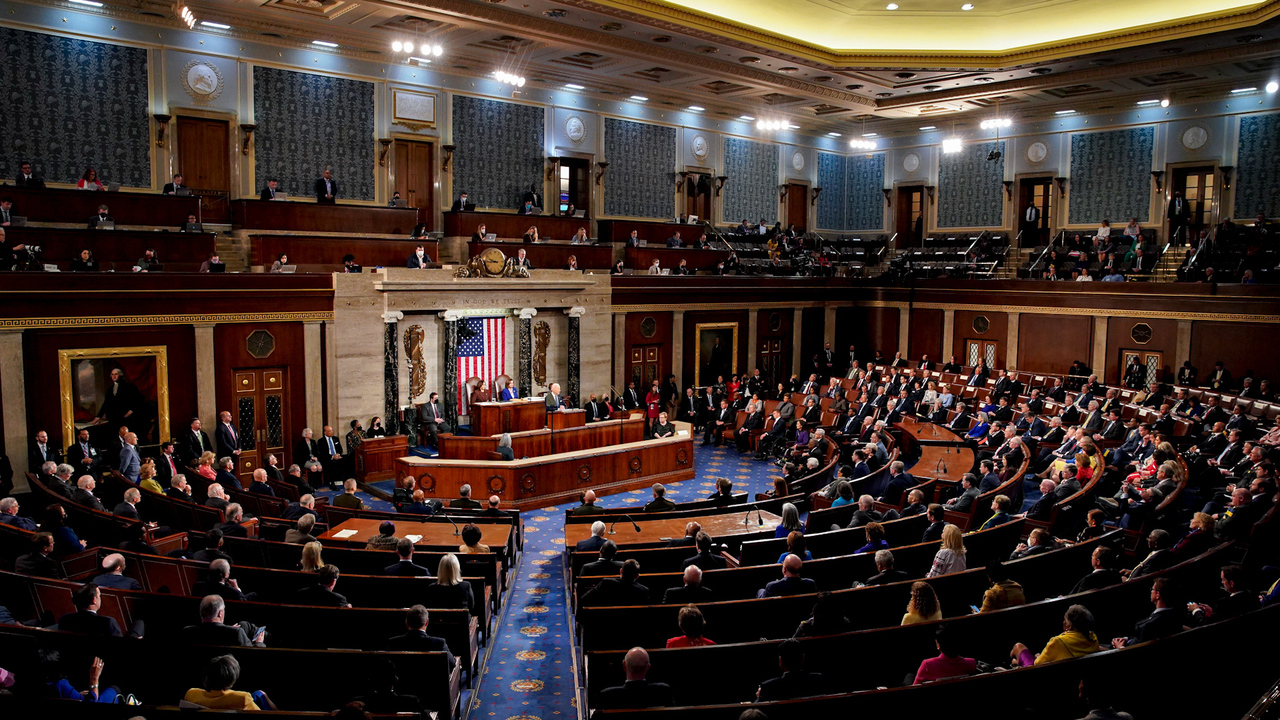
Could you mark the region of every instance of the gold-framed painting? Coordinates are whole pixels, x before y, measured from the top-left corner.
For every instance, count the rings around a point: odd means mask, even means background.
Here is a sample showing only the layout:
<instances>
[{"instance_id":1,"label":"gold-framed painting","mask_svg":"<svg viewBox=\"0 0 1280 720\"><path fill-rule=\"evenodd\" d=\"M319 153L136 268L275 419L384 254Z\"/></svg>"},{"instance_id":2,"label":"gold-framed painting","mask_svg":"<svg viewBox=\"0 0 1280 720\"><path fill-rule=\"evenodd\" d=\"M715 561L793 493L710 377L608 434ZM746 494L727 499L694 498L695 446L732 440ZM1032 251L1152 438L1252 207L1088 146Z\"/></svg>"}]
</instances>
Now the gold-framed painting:
<instances>
[{"instance_id":1,"label":"gold-framed painting","mask_svg":"<svg viewBox=\"0 0 1280 720\"><path fill-rule=\"evenodd\" d=\"M58 367L60 383L63 447L74 444L79 430L87 428L94 444L103 445L115 437L122 425L137 434L139 446L155 445L170 440L167 346L156 346L65 349L58 352Z\"/></svg>"},{"instance_id":2,"label":"gold-framed painting","mask_svg":"<svg viewBox=\"0 0 1280 720\"><path fill-rule=\"evenodd\" d=\"M705 387L717 382L717 378L723 374L726 383L737 372L739 333L739 322L724 322L722 323L696 323L695 328L695 364L696 386Z\"/></svg>"}]
</instances>

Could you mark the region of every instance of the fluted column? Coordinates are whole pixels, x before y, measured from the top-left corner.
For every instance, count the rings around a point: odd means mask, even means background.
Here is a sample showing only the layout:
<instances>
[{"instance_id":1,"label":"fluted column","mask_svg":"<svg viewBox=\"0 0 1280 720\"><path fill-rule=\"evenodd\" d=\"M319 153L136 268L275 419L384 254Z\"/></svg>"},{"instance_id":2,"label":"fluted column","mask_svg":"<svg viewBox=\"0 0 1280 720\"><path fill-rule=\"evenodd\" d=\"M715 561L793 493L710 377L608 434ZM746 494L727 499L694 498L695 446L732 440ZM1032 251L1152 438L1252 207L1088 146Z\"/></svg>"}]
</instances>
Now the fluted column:
<instances>
[{"instance_id":1,"label":"fluted column","mask_svg":"<svg viewBox=\"0 0 1280 720\"><path fill-rule=\"evenodd\" d=\"M403 312L395 311L388 311L382 315L385 324L384 337L384 417L388 426L392 427L391 423L396 422L395 429L399 430L397 419L398 415L399 402L397 322L404 317ZM340 420L334 419L333 425L337 426L341 424Z\"/></svg>"},{"instance_id":2,"label":"fluted column","mask_svg":"<svg viewBox=\"0 0 1280 720\"><path fill-rule=\"evenodd\" d=\"M518 321L518 383L521 397L529 397L533 395L532 373L531 369L532 357L532 339L531 320L539 312L534 308L524 308L517 311Z\"/></svg>"},{"instance_id":3,"label":"fluted column","mask_svg":"<svg viewBox=\"0 0 1280 720\"><path fill-rule=\"evenodd\" d=\"M457 364L458 342L458 322L462 316L458 311L445 311L438 316L443 320L444 328L443 347L444 351L443 384L442 392L444 417L448 424L450 432L456 432L458 421L458 383Z\"/></svg>"},{"instance_id":4,"label":"fluted column","mask_svg":"<svg viewBox=\"0 0 1280 720\"><path fill-rule=\"evenodd\" d=\"M27 449L31 437L41 429L45 429L49 434L51 444L57 445L65 441L61 428L34 428L28 432L26 405L26 394L23 355L22 330L2 330L0 334L0 365L5 369L0 375L0 398L4 419L4 438L12 468L15 491L20 493L29 490L25 472L38 472L39 468L28 468Z\"/></svg>"},{"instance_id":5,"label":"fluted column","mask_svg":"<svg viewBox=\"0 0 1280 720\"><path fill-rule=\"evenodd\" d=\"M563 310L568 317L568 379L567 396L572 407L578 407L580 403L580 385L581 365L580 342L580 319L586 312L584 307L576 306Z\"/></svg>"}]
</instances>

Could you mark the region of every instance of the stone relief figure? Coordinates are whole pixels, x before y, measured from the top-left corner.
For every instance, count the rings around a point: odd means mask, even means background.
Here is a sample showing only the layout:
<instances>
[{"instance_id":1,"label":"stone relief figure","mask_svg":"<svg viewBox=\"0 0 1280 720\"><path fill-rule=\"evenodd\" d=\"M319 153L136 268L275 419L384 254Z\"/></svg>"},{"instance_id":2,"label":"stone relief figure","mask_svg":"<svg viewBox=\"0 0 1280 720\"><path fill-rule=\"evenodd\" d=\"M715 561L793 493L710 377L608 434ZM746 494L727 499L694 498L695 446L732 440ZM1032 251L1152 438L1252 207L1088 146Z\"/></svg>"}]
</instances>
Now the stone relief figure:
<instances>
[{"instance_id":1,"label":"stone relief figure","mask_svg":"<svg viewBox=\"0 0 1280 720\"><path fill-rule=\"evenodd\" d=\"M533 371L535 383L542 386L547 385L546 360L547 350L551 335L550 325L542 320L535 324L534 329L535 346L533 358Z\"/></svg>"},{"instance_id":2,"label":"stone relief figure","mask_svg":"<svg viewBox=\"0 0 1280 720\"><path fill-rule=\"evenodd\" d=\"M417 398L426 391L426 372L423 354L423 344L425 333L421 325L413 325L405 329L404 336L404 345L405 359L409 371L410 399Z\"/></svg>"}]
</instances>

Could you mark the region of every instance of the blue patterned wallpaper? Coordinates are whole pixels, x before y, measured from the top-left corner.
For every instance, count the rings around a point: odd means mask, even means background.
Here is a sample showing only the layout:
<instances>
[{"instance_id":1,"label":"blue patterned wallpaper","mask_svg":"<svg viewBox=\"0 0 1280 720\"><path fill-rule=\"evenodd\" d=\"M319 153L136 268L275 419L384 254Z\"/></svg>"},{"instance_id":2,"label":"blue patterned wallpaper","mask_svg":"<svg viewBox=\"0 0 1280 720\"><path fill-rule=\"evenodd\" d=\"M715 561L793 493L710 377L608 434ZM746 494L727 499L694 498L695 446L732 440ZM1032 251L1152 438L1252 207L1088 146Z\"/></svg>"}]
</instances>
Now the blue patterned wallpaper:
<instances>
[{"instance_id":1,"label":"blue patterned wallpaper","mask_svg":"<svg viewBox=\"0 0 1280 720\"><path fill-rule=\"evenodd\" d=\"M1102 132L1076 133L1071 136L1070 178L1068 199L1069 207L1068 224L1097 224L1104 219L1123 224L1129 217L1136 217L1141 222L1148 222L1152 188L1151 171L1152 167L1155 127L1143 127Z\"/></svg>"},{"instance_id":2,"label":"blue patterned wallpaper","mask_svg":"<svg viewBox=\"0 0 1280 720\"><path fill-rule=\"evenodd\" d=\"M517 209L525 192L535 183L541 196L543 186L545 115L543 107L454 95L452 109L453 142L457 146L453 156L453 190L455 195L465 190L478 207Z\"/></svg>"},{"instance_id":3,"label":"blue patterned wallpaper","mask_svg":"<svg viewBox=\"0 0 1280 720\"><path fill-rule=\"evenodd\" d=\"M151 187L150 141L147 50L4 28L0 28L0 127L5 137L4 151L0 153L0 178L15 178L21 160L32 161L35 173L50 182L76 182L88 167L95 168L103 182L117 182L126 187Z\"/></svg>"},{"instance_id":4,"label":"blue patterned wallpaper","mask_svg":"<svg viewBox=\"0 0 1280 720\"><path fill-rule=\"evenodd\" d=\"M673 217L675 192L673 178L676 162L676 128L607 118L604 127L604 158L611 164L604 181L604 214L608 216L640 217L669 219Z\"/></svg>"},{"instance_id":5,"label":"blue patterned wallpaper","mask_svg":"<svg viewBox=\"0 0 1280 720\"><path fill-rule=\"evenodd\" d=\"M854 231L867 230L882 230L884 222L884 197L885 153L877 153L870 155L855 155L847 158L846 205L845 216L846 230Z\"/></svg>"},{"instance_id":6,"label":"blue patterned wallpaper","mask_svg":"<svg viewBox=\"0 0 1280 720\"><path fill-rule=\"evenodd\" d=\"M779 172L778 145L762 143L727 136L724 140L725 175L729 178L723 191L722 222L737 224L745 218L754 223L762 218L771 225L778 220L778 178Z\"/></svg>"},{"instance_id":7,"label":"blue patterned wallpaper","mask_svg":"<svg viewBox=\"0 0 1280 720\"><path fill-rule=\"evenodd\" d=\"M260 190L273 177L279 181L280 189L292 195L314 198L314 182L328 166L338 186L337 200L373 200L375 196L374 174L375 170L374 83L258 66L254 67L255 150L255 175Z\"/></svg>"},{"instance_id":8,"label":"blue patterned wallpaper","mask_svg":"<svg viewBox=\"0 0 1280 720\"><path fill-rule=\"evenodd\" d=\"M1268 114L1241 117L1235 180L1235 203L1233 217L1243 219L1253 218L1259 213L1263 213L1269 218L1280 216L1280 169L1276 164L1276 158L1280 156L1280 115Z\"/></svg>"},{"instance_id":9,"label":"blue patterned wallpaper","mask_svg":"<svg viewBox=\"0 0 1280 720\"><path fill-rule=\"evenodd\" d=\"M845 156L832 153L817 152L817 187L822 187L822 193L818 196L816 208L817 228L824 230L846 231L845 216L847 160Z\"/></svg>"},{"instance_id":10,"label":"blue patterned wallpaper","mask_svg":"<svg viewBox=\"0 0 1280 720\"><path fill-rule=\"evenodd\" d=\"M943 154L939 158L937 227L942 228L973 228L1000 227L1003 223L1004 190L1003 185L1006 142L990 142L965 144L960 152ZM1003 154L998 161L988 161L988 153L997 149Z\"/></svg>"}]
</instances>

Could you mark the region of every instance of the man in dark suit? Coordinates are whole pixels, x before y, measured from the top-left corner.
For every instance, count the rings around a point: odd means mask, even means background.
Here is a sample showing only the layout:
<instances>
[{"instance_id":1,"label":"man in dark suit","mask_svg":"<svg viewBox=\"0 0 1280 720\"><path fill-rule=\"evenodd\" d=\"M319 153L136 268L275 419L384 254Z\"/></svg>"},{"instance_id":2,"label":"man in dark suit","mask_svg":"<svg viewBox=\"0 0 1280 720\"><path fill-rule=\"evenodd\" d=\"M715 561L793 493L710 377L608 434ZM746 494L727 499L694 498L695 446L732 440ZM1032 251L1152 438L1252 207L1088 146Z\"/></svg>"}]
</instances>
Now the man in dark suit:
<instances>
[{"instance_id":1,"label":"man in dark suit","mask_svg":"<svg viewBox=\"0 0 1280 720\"><path fill-rule=\"evenodd\" d=\"M875 563L877 570L877 574L868 579L863 585L869 586L875 586L911 579L910 573L894 569L895 560L891 551L882 549L875 553Z\"/></svg>"},{"instance_id":2,"label":"man in dark suit","mask_svg":"<svg viewBox=\"0 0 1280 720\"><path fill-rule=\"evenodd\" d=\"M330 564L322 568L317 574L316 583L298 590L295 594L296 601L302 604L326 607L343 608L350 607L350 604L344 596L335 592L336 583L340 575L338 566Z\"/></svg>"},{"instance_id":3,"label":"man in dark suit","mask_svg":"<svg viewBox=\"0 0 1280 720\"><path fill-rule=\"evenodd\" d=\"M457 212L466 211L469 203L468 200L468 194L465 190L460 193L458 198L453 203L451 207L451 212Z\"/></svg>"},{"instance_id":4,"label":"man in dark suit","mask_svg":"<svg viewBox=\"0 0 1280 720\"><path fill-rule=\"evenodd\" d=\"M699 553L682 561L682 569L692 566L696 566L703 570L724 569L727 563L723 557L713 554L712 549L712 538L705 532L699 531L696 536L695 541Z\"/></svg>"},{"instance_id":5,"label":"man in dark suit","mask_svg":"<svg viewBox=\"0 0 1280 720\"><path fill-rule=\"evenodd\" d=\"M384 568L384 574L394 576L427 577L432 577L429 569L413 563L414 542L406 538L400 538L397 543L396 550L399 560L395 563Z\"/></svg>"},{"instance_id":6,"label":"man in dark suit","mask_svg":"<svg viewBox=\"0 0 1280 720\"><path fill-rule=\"evenodd\" d=\"M958 512L968 512L972 509L973 503L981 492L975 484L977 478L971 473L967 473L962 477L961 484L962 491L960 495L947 501L948 509Z\"/></svg>"},{"instance_id":7,"label":"man in dark suit","mask_svg":"<svg viewBox=\"0 0 1280 720\"><path fill-rule=\"evenodd\" d=\"M260 200L267 201L276 199L278 185L278 181L275 177L268 180L267 184L260 193Z\"/></svg>"},{"instance_id":8,"label":"man in dark suit","mask_svg":"<svg viewBox=\"0 0 1280 720\"><path fill-rule=\"evenodd\" d=\"M242 524L244 512L241 506L237 503L228 503L223 510L226 521L215 525L215 528L223 532L225 537L248 537L248 533L246 528Z\"/></svg>"},{"instance_id":9,"label":"man in dark suit","mask_svg":"<svg viewBox=\"0 0 1280 720\"><path fill-rule=\"evenodd\" d=\"M406 262L406 267L414 269L424 269L429 267L432 261L429 255L425 251L425 245L420 244L415 247L414 253L410 254Z\"/></svg>"},{"instance_id":10,"label":"man in dark suit","mask_svg":"<svg viewBox=\"0 0 1280 720\"><path fill-rule=\"evenodd\" d=\"M643 649L638 647L630 650L624 658L623 665L627 680L623 685L603 689L600 693L596 705L599 709L623 709L665 707L675 704L670 686L662 683L651 683L645 679L650 666L648 653Z\"/></svg>"},{"instance_id":11,"label":"man in dark suit","mask_svg":"<svg viewBox=\"0 0 1280 720\"><path fill-rule=\"evenodd\" d=\"M314 188L317 204L335 204L338 191L338 187L336 182L332 177L331 169L327 168L322 172L322 177L317 179L314 184Z\"/></svg>"},{"instance_id":12,"label":"man in dark suit","mask_svg":"<svg viewBox=\"0 0 1280 720\"><path fill-rule=\"evenodd\" d=\"M47 462L52 461L56 463L59 459L59 454L57 449L49 443L47 431L39 430L29 445L28 468L34 473Z\"/></svg>"},{"instance_id":13,"label":"man in dark suit","mask_svg":"<svg viewBox=\"0 0 1280 720\"><path fill-rule=\"evenodd\" d=\"M710 445L714 436L714 445L718 447L723 444L723 435L726 430L732 428L736 414L729 406L728 399L722 399L718 410L715 415L707 420L702 446Z\"/></svg>"},{"instance_id":14,"label":"man in dark suit","mask_svg":"<svg viewBox=\"0 0 1280 720\"><path fill-rule=\"evenodd\" d=\"M903 461L894 461L890 466L890 478L879 501L889 504L896 505L900 503L904 494L908 489L917 484L913 476L905 472Z\"/></svg>"},{"instance_id":15,"label":"man in dark suit","mask_svg":"<svg viewBox=\"0 0 1280 720\"><path fill-rule=\"evenodd\" d=\"M21 161L20 166L20 170L15 180L15 186L33 189L45 189L45 184L43 178L34 174L31 164L26 161Z\"/></svg>"},{"instance_id":16,"label":"man in dark suit","mask_svg":"<svg viewBox=\"0 0 1280 720\"><path fill-rule=\"evenodd\" d=\"M1029 202L1026 208L1021 214L1019 225L1021 234L1023 238L1022 242L1027 244L1026 246L1039 245L1040 231L1039 227L1041 215L1040 210L1034 203Z\"/></svg>"},{"instance_id":17,"label":"man in dark suit","mask_svg":"<svg viewBox=\"0 0 1280 720\"><path fill-rule=\"evenodd\" d=\"M588 401L584 404L583 408L586 414L585 421L589 423L601 421L608 419L608 412L605 405L599 402L596 394L592 393ZM696 404L693 410L696 419Z\"/></svg>"},{"instance_id":18,"label":"man in dark suit","mask_svg":"<svg viewBox=\"0 0 1280 720\"><path fill-rule=\"evenodd\" d=\"M219 415L219 422L216 428L215 435L217 446L217 454L221 457L231 456L237 459L241 453L240 441L237 429L232 423L231 413L223 410Z\"/></svg>"},{"instance_id":19,"label":"man in dark suit","mask_svg":"<svg viewBox=\"0 0 1280 720\"><path fill-rule=\"evenodd\" d=\"M945 508L942 504L933 503L928 506L927 515L930 524L926 529L922 536L921 542L931 542L940 540L945 526Z\"/></svg>"},{"instance_id":20,"label":"man in dark suit","mask_svg":"<svg viewBox=\"0 0 1280 720\"><path fill-rule=\"evenodd\" d=\"M823 687L822 675L803 671L805 657L801 643L791 638L778 646L779 666L782 671L782 676L762 682L757 693L757 701L764 702L815 696L829 692L828 688Z\"/></svg>"},{"instance_id":21,"label":"man in dark suit","mask_svg":"<svg viewBox=\"0 0 1280 720\"><path fill-rule=\"evenodd\" d=\"M471 509L479 509L481 506L479 502L471 498L472 490L469 484L465 484L459 488L459 498L450 501L450 508Z\"/></svg>"},{"instance_id":22,"label":"man in dark suit","mask_svg":"<svg viewBox=\"0 0 1280 720\"><path fill-rule=\"evenodd\" d=\"M204 597L199 604L201 624L184 627L180 636L184 644L250 647L265 647L265 630L257 628L245 620L233 625L225 625L225 600L219 595L213 594Z\"/></svg>"},{"instance_id":23,"label":"man in dark suit","mask_svg":"<svg viewBox=\"0 0 1280 720\"><path fill-rule=\"evenodd\" d=\"M580 604L584 607L611 607L649 604L649 588L637 582L640 572L639 562L629 559L623 565L618 578L609 578L602 581L581 597Z\"/></svg>"},{"instance_id":24,"label":"man in dark suit","mask_svg":"<svg viewBox=\"0 0 1280 720\"><path fill-rule=\"evenodd\" d=\"M547 412L554 412L564 407L565 399L561 392L561 386L557 383L552 383L544 397Z\"/></svg>"},{"instance_id":25,"label":"man in dark suit","mask_svg":"<svg viewBox=\"0 0 1280 720\"><path fill-rule=\"evenodd\" d=\"M980 464L980 468L981 478L979 482L978 489L980 494L993 490L1001 484L999 476L995 471L995 462L990 459L983 459Z\"/></svg>"},{"instance_id":26,"label":"man in dark suit","mask_svg":"<svg viewBox=\"0 0 1280 720\"><path fill-rule=\"evenodd\" d=\"M709 588L701 586L703 570L694 564L684 568L683 585L679 587L667 589L663 595L662 604L693 604L712 601L714 594Z\"/></svg>"},{"instance_id":27,"label":"man in dark suit","mask_svg":"<svg viewBox=\"0 0 1280 720\"><path fill-rule=\"evenodd\" d=\"M595 504L597 497L593 491L589 490L583 494L581 504L570 511L570 514L575 516L584 515L599 514L605 512L604 508L600 507Z\"/></svg>"},{"instance_id":28,"label":"man in dark suit","mask_svg":"<svg viewBox=\"0 0 1280 720\"><path fill-rule=\"evenodd\" d=\"M645 512L661 512L675 510L676 504L665 497L665 487L659 483L653 485L652 490L654 499L643 507Z\"/></svg>"},{"instance_id":29,"label":"man in dark suit","mask_svg":"<svg viewBox=\"0 0 1280 720\"><path fill-rule=\"evenodd\" d=\"M234 472L235 468L235 461L229 457L221 457L216 464L216 474L215 481L224 487L236 490L240 490L244 489L242 484Z\"/></svg>"},{"instance_id":30,"label":"man in dark suit","mask_svg":"<svg viewBox=\"0 0 1280 720\"><path fill-rule=\"evenodd\" d=\"M60 564L51 558L55 543L53 535L47 532L38 532L31 538L31 553L18 557L15 563L15 572L19 574L55 579L62 579L64 575Z\"/></svg>"},{"instance_id":31,"label":"man in dark suit","mask_svg":"<svg viewBox=\"0 0 1280 720\"><path fill-rule=\"evenodd\" d=\"M1150 600L1155 606L1155 610L1150 616L1135 623L1135 631L1132 636L1114 638L1111 644L1113 648L1122 648L1126 646L1161 638L1177 633L1183 628L1186 617L1186 610L1177 594L1177 590L1169 577L1159 577L1154 580L1150 593Z\"/></svg>"},{"instance_id":32,"label":"man in dark suit","mask_svg":"<svg viewBox=\"0 0 1280 720\"><path fill-rule=\"evenodd\" d=\"M87 428L81 428L77 434L77 441L67 448L65 455L66 461L79 473L95 474L101 470L102 459L96 448L90 442L90 436Z\"/></svg>"},{"instance_id":33,"label":"man in dark suit","mask_svg":"<svg viewBox=\"0 0 1280 720\"><path fill-rule=\"evenodd\" d=\"M325 479L331 486L342 482L349 472L350 464L343 447L341 439L335 436L332 426L325 425L323 429L323 436L315 441L316 455L323 470Z\"/></svg>"},{"instance_id":34,"label":"man in dark suit","mask_svg":"<svg viewBox=\"0 0 1280 720\"><path fill-rule=\"evenodd\" d=\"M599 551L607 541L604 537L606 526L604 522L598 521L591 524L591 537L575 543L575 549L580 552Z\"/></svg>"},{"instance_id":35,"label":"man in dark suit","mask_svg":"<svg viewBox=\"0 0 1280 720\"><path fill-rule=\"evenodd\" d=\"M444 639L428 635L429 615L428 611L423 605L414 605L407 610L405 619L406 633L392 638L387 643L387 650L392 651L425 652L445 652L450 668L456 665L456 659L450 652Z\"/></svg>"},{"instance_id":36,"label":"man in dark suit","mask_svg":"<svg viewBox=\"0 0 1280 720\"><path fill-rule=\"evenodd\" d=\"M1070 594L1103 588L1118 584L1124 580L1119 572L1113 568L1116 551L1103 545L1095 548L1091 556L1092 571L1081 579L1072 590Z\"/></svg>"},{"instance_id":37,"label":"man in dark suit","mask_svg":"<svg viewBox=\"0 0 1280 720\"><path fill-rule=\"evenodd\" d=\"M38 528L36 522L30 518L24 517L18 515L19 505L18 501L11 497L6 497L0 500L0 524L7 525L31 532L36 532Z\"/></svg>"},{"instance_id":38,"label":"man in dark suit","mask_svg":"<svg viewBox=\"0 0 1280 720\"><path fill-rule=\"evenodd\" d=\"M617 576L622 568L623 563L615 559L617 551L617 545L611 541L606 540L599 546L599 559L584 565L579 574L580 577L598 577L605 576L612 577Z\"/></svg>"},{"instance_id":39,"label":"man in dark suit","mask_svg":"<svg viewBox=\"0 0 1280 720\"><path fill-rule=\"evenodd\" d=\"M419 412L421 429L427 436L427 444L438 449L438 433L448 431L448 423L444 416L440 406L438 393L431 392L427 402L421 408Z\"/></svg>"},{"instance_id":40,"label":"man in dark suit","mask_svg":"<svg viewBox=\"0 0 1280 720\"><path fill-rule=\"evenodd\" d=\"M57 630L97 637L122 637L123 633L114 618L97 615L101 605L100 583L90 582L83 585L75 591L72 598L76 611L61 616L57 623ZM142 620L137 620L127 636L134 638L142 638Z\"/></svg>"},{"instance_id":41,"label":"man in dark suit","mask_svg":"<svg viewBox=\"0 0 1280 720\"><path fill-rule=\"evenodd\" d=\"M180 450L180 456L185 464L192 465L197 461L204 452L214 451L214 447L208 436L201 428L201 422L199 418L193 418L190 423L190 430L181 437L179 446Z\"/></svg>"},{"instance_id":42,"label":"man in dark suit","mask_svg":"<svg viewBox=\"0 0 1280 720\"><path fill-rule=\"evenodd\" d=\"M634 381L631 381L623 392L622 397L624 407L629 410L639 408L641 404L641 400L636 389Z\"/></svg>"},{"instance_id":43,"label":"man in dark suit","mask_svg":"<svg viewBox=\"0 0 1280 720\"><path fill-rule=\"evenodd\" d=\"M181 174L175 174L171 182L164 185L162 192L163 195L174 195L178 194L178 191L186 187L183 182L184 178Z\"/></svg>"},{"instance_id":44,"label":"man in dark suit","mask_svg":"<svg viewBox=\"0 0 1280 720\"><path fill-rule=\"evenodd\" d=\"M113 510L115 516L137 521L142 521L137 506L141 498L140 491L136 488L131 487L125 491L121 502L117 504Z\"/></svg>"},{"instance_id":45,"label":"man in dark suit","mask_svg":"<svg viewBox=\"0 0 1280 720\"><path fill-rule=\"evenodd\" d=\"M1190 215L1189 202L1184 199L1180 191L1175 191L1169 203L1166 215L1169 222L1169 238L1178 244L1185 244L1189 241L1186 235L1186 229L1189 223Z\"/></svg>"},{"instance_id":46,"label":"man in dark suit","mask_svg":"<svg viewBox=\"0 0 1280 720\"><path fill-rule=\"evenodd\" d=\"M802 558L790 553L782 562L783 578L769 583L757 593L757 598L780 597L817 592L817 586L814 580L800 576L803 564Z\"/></svg>"},{"instance_id":47,"label":"man in dark suit","mask_svg":"<svg viewBox=\"0 0 1280 720\"><path fill-rule=\"evenodd\" d=\"M136 579L123 575L126 563L124 556L118 553L113 553L104 558L101 564L102 568L105 572L95 577L92 582L97 586L118 589L139 591L143 589Z\"/></svg>"},{"instance_id":48,"label":"man in dark suit","mask_svg":"<svg viewBox=\"0 0 1280 720\"><path fill-rule=\"evenodd\" d=\"M223 559L217 559L210 562L203 579L193 584L191 594L199 596L217 595L227 601L253 601L256 597L256 593L252 592L245 593L238 586L238 582L230 576L231 568L230 561Z\"/></svg>"},{"instance_id":49,"label":"man in dark suit","mask_svg":"<svg viewBox=\"0 0 1280 720\"><path fill-rule=\"evenodd\" d=\"M100 226L104 225L109 222L114 224L114 219L109 213L108 205L103 204L98 206L98 212L89 218L87 224L87 229L96 229Z\"/></svg>"},{"instance_id":50,"label":"man in dark suit","mask_svg":"<svg viewBox=\"0 0 1280 720\"><path fill-rule=\"evenodd\" d=\"M1191 614L1190 623L1193 627L1236 617L1258 609L1260 605L1258 593L1250 592L1245 583L1245 570L1239 565L1227 565L1222 568L1220 573L1222 588L1227 595L1211 606L1203 603L1194 603L1189 606Z\"/></svg>"},{"instance_id":51,"label":"man in dark suit","mask_svg":"<svg viewBox=\"0 0 1280 720\"><path fill-rule=\"evenodd\" d=\"M735 441L737 449L739 453L747 452L750 448L749 444L750 440L751 431L759 429L763 427L765 418L762 406L757 406L755 411L747 415L741 427L735 431Z\"/></svg>"}]
</instances>

